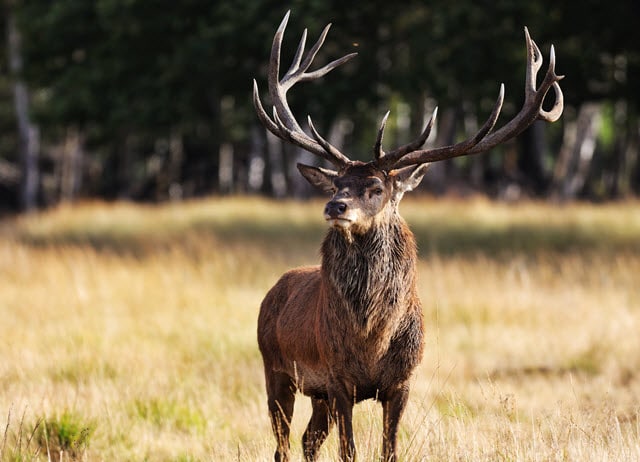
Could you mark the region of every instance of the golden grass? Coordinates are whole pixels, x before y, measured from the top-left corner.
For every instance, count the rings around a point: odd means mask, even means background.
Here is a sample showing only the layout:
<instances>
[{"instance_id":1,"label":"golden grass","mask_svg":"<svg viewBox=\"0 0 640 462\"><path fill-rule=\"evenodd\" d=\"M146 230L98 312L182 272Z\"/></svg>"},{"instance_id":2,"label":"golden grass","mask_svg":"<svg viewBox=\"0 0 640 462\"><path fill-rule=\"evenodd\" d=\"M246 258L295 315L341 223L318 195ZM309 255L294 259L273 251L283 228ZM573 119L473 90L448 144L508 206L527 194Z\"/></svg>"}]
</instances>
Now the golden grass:
<instances>
[{"instance_id":1,"label":"golden grass","mask_svg":"<svg viewBox=\"0 0 640 462\"><path fill-rule=\"evenodd\" d=\"M276 202L251 198L230 198L155 207L129 204L86 204L4 221L0 232L0 460L65 460L270 460L274 447L266 410L261 361L255 338L257 310L264 294L282 272L292 266L316 262L324 227L320 215L322 202ZM439 201L408 198L402 209L420 244L419 285L429 331L425 358L417 372L399 443L403 460L464 461L631 461L640 460L640 210L637 203L558 206L530 203L513 206L482 201ZM356 440L361 460L373 460L379 453L381 426L380 407L371 401L356 407ZM292 445L296 458L301 459L299 440L310 411L306 398L299 397L294 418ZM82 443L56 441L52 434L61 427L86 433ZM334 460L338 452L334 434L322 451L323 460Z\"/></svg>"}]
</instances>

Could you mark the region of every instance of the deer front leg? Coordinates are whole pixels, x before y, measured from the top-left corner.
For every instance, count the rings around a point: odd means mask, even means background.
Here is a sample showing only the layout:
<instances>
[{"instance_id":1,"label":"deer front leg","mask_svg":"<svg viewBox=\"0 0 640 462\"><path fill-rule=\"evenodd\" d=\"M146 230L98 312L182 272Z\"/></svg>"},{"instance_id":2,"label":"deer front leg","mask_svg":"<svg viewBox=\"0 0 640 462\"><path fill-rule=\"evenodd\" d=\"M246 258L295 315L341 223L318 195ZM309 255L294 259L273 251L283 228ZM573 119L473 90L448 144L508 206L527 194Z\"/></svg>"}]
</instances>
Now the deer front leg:
<instances>
[{"instance_id":1,"label":"deer front leg","mask_svg":"<svg viewBox=\"0 0 640 462\"><path fill-rule=\"evenodd\" d=\"M266 380L268 399L268 407L274 435L277 441L277 447L274 457L275 462L285 462L289 460L289 451L290 445L289 441L290 425L293 413L295 394L295 388L293 382L287 374L272 372L267 373Z\"/></svg>"},{"instance_id":2,"label":"deer front leg","mask_svg":"<svg viewBox=\"0 0 640 462\"><path fill-rule=\"evenodd\" d=\"M333 386L329 391L329 401L330 409L334 422L338 424L340 447L340 457L342 461L355 461L355 445L353 436L352 421L352 413L354 401L352 395L348 393L343 385Z\"/></svg>"},{"instance_id":3,"label":"deer front leg","mask_svg":"<svg viewBox=\"0 0 640 462\"><path fill-rule=\"evenodd\" d=\"M383 462L395 462L397 459L397 434L399 422L408 400L409 388L405 383L387 393L384 400L382 400L383 412L383 422L384 426L383 433Z\"/></svg>"}]
</instances>

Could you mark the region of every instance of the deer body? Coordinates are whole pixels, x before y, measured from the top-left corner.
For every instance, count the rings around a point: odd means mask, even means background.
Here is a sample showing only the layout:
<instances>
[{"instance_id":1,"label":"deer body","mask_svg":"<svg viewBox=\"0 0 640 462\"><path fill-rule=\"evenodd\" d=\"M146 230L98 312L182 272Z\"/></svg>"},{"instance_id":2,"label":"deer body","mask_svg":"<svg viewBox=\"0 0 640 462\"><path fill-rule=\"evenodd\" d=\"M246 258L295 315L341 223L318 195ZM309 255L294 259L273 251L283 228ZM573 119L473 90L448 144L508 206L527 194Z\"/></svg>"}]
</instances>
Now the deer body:
<instances>
[{"instance_id":1,"label":"deer body","mask_svg":"<svg viewBox=\"0 0 640 462\"><path fill-rule=\"evenodd\" d=\"M353 456L354 446L351 434L351 409L354 403L366 399L376 399L383 403L385 424L384 451L388 461L395 453L395 435L399 418L406 402L411 374L423 356L423 317L416 286L416 247L414 237L397 210L397 205L406 187L423 175L425 168L410 168L400 174L388 176L366 165L349 168L340 178L340 186L326 208L326 219L334 222L321 245L322 262L320 266L300 268L287 272L267 294L262 304L258 321L258 340L264 363L272 421L279 439L278 458L286 459L288 448L288 429L295 390L299 390L317 402L304 442L306 456L312 460L337 415L341 436L342 453L347 459ZM360 216L347 226L331 215L331 207L345 206L339 216L347 216L349 211L359 210ZM308 179L319 186L331 180L312 167L300 167ZM378 192L379 187L382 191L373 202L369 196Z\"/></svg>"},{"instance_id":2,"label":"deer body","mask_svg":"<svg viewBox=\"0 0 640 462\"><path fill-rule=\"evenodd\" d=\"M348 241L339 230L330 230L322 246L322 266L300 268L287 272L268 293L262 304L259 319L259 343L266 369L287 374L294 382L297 389L312 397L327 399L333 381L340 380L349 393L351 402L374 398L401 382L406 382L421 357L423 330L422 313L415 286L415 248L408 229L404 226L393 230L401 234L394 243L397 247L393 253L379 253L387 245L375 231ZM374 255L369 246L379 247Z\"/></svg>"},{"instance_id":3,"label":"deer body","mask_svg":"<svg viewBox=\"0 0 640 462\"><path fill-rule=\"evenodd\" d=\"M356 55L349 54L314 71L308 71L328 32L328 25L314 46L304 55L306 36L304 32L291 66L280 78L280 49L288 17L288 12L274 36L268 76L270 96L273 102L273 116L268 116L262 105L257 85L254 80L253 100L259 119L271 133L332 163L336 170L297 164L301 173L311 184L332 195L324 210L324 216L330 228L321 246L321 265L294 269L283 275L262 301L258 322L258 341L264 364L268 406L274 434L277 440L276 461L289 460L289 430L296 391L300 391L312 399L312 417L303 436L304 455L307 460L315 460L319 448L334 424L338 426L341 458L348 461L356 458L352 427L352 408L356 402L366 399L377 399L383 407L383 461L392 462L397 459L396 438L399 421L407 402L410 378L423 353L423 317L416 287L416 245L413 235L399 214L398 205L404 194L419 184L430 162L483 152L515 136L536 120L556 121L563 111L563 96L558 83L562 77L555 74L555 54L551 47L549 68L539 88L535 77L542 64L540 51L525 29L527 60L524 106L514 118L493 133L502 105L505 90L502 85L491 115L475 135L454 145L431 149L421 149L428 137L436 116L436 110L417 140L386 153L381 146L388 113L383 118L374 147L374 160L367 163L351 160L319 135L309 117L310 136L301 129L286 100L286 92L297 83L319 78ZM541 109L545 96L552 86L557 98L551 111Z\"/></svg>"}]
</instances>

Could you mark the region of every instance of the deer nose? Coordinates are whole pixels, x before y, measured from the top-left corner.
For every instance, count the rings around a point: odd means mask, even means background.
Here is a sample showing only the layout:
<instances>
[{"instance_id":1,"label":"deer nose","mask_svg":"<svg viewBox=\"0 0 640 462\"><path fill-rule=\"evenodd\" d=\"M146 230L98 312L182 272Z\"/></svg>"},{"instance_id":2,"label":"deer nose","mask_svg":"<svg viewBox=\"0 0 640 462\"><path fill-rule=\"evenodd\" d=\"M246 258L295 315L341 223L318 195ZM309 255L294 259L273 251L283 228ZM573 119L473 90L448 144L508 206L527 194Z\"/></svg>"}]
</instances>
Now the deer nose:
<instances>
[{"instance_id":1,"label":"deer nose","mask_svg":"<svg viewBox=\"0 0 640 462\"><path fill-rule=\"evenodd\" d=\"M325 211L323 212L326 214L324 215L334 219L337 218L343 214L347 210L347 205L343 202L332 200L326 204Z\"/></svg>"}]
</instances>

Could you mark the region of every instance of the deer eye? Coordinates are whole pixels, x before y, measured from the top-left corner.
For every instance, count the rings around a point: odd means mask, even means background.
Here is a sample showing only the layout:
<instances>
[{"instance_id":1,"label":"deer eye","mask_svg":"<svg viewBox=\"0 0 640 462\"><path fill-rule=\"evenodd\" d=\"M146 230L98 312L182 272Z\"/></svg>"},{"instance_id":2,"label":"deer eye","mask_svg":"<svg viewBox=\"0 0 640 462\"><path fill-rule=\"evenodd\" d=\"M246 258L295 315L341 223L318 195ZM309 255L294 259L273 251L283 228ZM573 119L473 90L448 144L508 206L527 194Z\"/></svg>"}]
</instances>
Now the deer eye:
<instances>
[{"instance_id":1,"label":"deer eye","mask_svg":"<svg viewBox=\"0 0 640 462\"><path fill-rule=\"evenodd\" d=\"M378 196L382 195L383 191L383 189L379 187L375 187L373 191L373 194Z\"/></svg>"}]
</instances>

